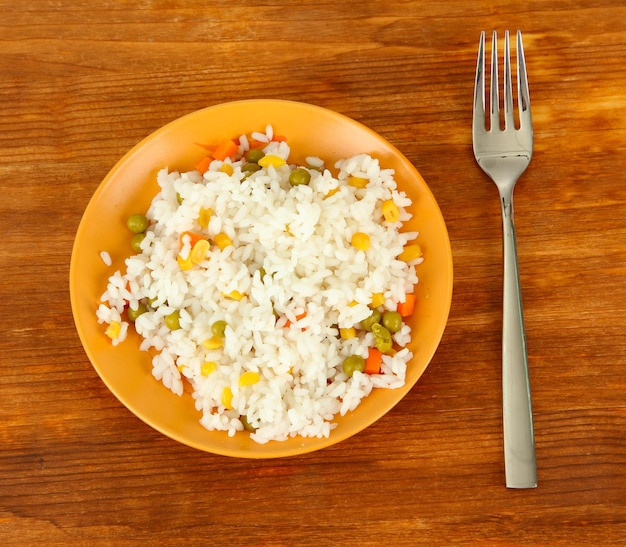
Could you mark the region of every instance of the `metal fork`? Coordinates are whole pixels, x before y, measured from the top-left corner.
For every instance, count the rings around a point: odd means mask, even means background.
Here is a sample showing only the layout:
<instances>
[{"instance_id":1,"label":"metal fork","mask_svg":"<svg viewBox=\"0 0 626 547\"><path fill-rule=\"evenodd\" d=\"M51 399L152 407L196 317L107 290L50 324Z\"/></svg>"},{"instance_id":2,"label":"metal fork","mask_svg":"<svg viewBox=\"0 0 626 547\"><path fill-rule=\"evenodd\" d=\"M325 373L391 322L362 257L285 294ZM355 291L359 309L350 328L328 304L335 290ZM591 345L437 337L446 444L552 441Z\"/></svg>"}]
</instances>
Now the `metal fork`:
<instances>
[{"instance_id":1,"label":"metal fork","mask_svg":"<svg viewBox=\"0 0 626 547\"><path fill-rule=\"evenodd\" d=\"M533 135L527 77L521 32L517 30L517 102L520 126L516 128L511 70L509 31L505 32L504 73L504 128L501 129L498 73L497 32L493 31L491 55L490 110L488 120L485 114L485 32L481 33L479 45L474 94L473 123L473 148L475 157L479 165L497 185L501 203L503 226L504 281L503 286L502 371L504 446L506 486L510 488L532 488L537 486L536 462L528 366L513 213L513 191L515 184L530 162L533 149Z\"/></svg>"}]
</instances>

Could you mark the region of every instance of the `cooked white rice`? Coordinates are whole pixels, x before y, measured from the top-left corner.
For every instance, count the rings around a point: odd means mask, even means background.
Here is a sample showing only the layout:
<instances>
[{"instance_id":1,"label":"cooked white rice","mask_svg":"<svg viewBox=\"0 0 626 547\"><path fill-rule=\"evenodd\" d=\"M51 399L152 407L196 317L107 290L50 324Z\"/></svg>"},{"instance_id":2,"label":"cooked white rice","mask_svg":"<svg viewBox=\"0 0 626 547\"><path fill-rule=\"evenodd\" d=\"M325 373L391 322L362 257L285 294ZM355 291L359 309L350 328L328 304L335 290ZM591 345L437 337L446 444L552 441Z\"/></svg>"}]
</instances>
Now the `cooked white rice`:
<instances>
[{"instance_id":1,"label":"cooked white rice","mask_svg":"<svg viewBox=\"0 0 626 547\"><path fill-rule=\"evenodd\" d=\"M359 327L359 322L370 315L372 294L384 293L386 309L395 309L418 281L415 269L421 258L408 263L397 258L405 245L419 234L398 231L409 217L410 199L396 187L393 170L382 169L377 159L362 154L337 162L333 174L319 158L307 158L311 175L310 184L291 187L287 179L294 166L265 167L245 179L242 169L244 161L232 161L233 175L219 171L223 162L213 161L204 176L196 171L181 173L162 170L158 175L159 190L146 215L151 222L141 246L142 252L125 260L125 272L117 271L110 277L97 312L98 321L106 324L114 345L124 341L128 327L125 309L150 301L149 309L135 320L135 329L142 338L141 349L157 351L153 359L153 376L179 396L188 382L204 428L227 431L230 436L244 429L241 417L255 430L249 435L257 442L280 441L294 435L324 437L335 427L334 417L354 410L373 388L396 388L404 384L407 363L413 357L407 347L384 357L380 374L355 373L349 378L342 370L342 361L352 353L367 357L368 347L374 345L373 333L360 330L354 339L341 339L338 328ZM213 243L205 259L188 271L180 268L177 256L187 258L191 245L187 242L181 249L180 234L186 231L203 232L209 240L218 233L226 233L233 243L222 250ZM288 159L290 151L288 144L274 141L271 126L263 133L253 133L251 137L266 144L264 153ZM219 319L227 322L222 349L206 349L202 342L212 337L211 325ZM400 220L392 225L382 218L381 203L390 198L400 207ZM356 231L370 234L370 249L357 251L349 242ZM180 329L170 330L165 324L165 316L179 309ZM403 348L410 340L410 328L406 325L392 337ZM240 385L241 375L248 371L259 373L254 385ZM200 209L213 210L206 231L199 225ZM356 188L346 183L351 175L369 180L365 188ZM240 155L249 147L247 138L240 138ZM240 300L226 297L235 290L245 296ZM216 363L215 370L207 373L207 362ZM223 398L230 389L232 401Z\"/></svg>"},{"instance_id":2,"label":"cooked white rice","mask_svg":"<svg viewBox=\"0 0 626 547\"><path fill-rule=\"evenodd\" d=\"M110 255L107 251L104 251L100 252L100 257L103 262L106 266L111 266L112 264L112 259Z\"/></svg>"}]
</instances>

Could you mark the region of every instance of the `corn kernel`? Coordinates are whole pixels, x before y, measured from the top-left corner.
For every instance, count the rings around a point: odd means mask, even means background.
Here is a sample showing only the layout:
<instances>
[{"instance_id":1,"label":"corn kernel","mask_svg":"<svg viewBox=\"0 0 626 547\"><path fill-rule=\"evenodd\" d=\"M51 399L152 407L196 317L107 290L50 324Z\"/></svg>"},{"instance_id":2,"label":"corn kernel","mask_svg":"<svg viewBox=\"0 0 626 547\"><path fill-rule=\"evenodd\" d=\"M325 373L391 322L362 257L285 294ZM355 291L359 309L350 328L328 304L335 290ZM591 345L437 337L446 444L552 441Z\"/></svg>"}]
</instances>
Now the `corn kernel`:
<instances>
[{"instance_id":1,"label":"corn kernel","mask_svg":"<svg viewBox=\"0 0 626 547\"><path fill-rule=\"evenodd\" d=\"M208 252L210 247L210 243L204 239L199 239L195 244L192 249L190 253L189 258L193 264L198 264L204 260Z\"/></svg>"},{"instance_id":2,"label":"corn kernel","mask_svg":"<svg viewBox=\"0 0 626 547\"><path fill-rule=\"evenodd\" d=\"M213 238L215 242L221 250L223 250L230 245L232 245L232 241L227 234L223 233L218 233Z\"/></svg>"},{"instance_id":3,"label":"corn kernel","mask_svg":"<svg viewBox=\"0 0 626 547\"><path fill-rule=\"evenodd\" d=\"M227 409L232 410L232 403L233 395L232 391L230 387L225 387L222 393L222 399L221 401L223 406Z\"/></svg>"},{"instance_id":4,"label":"corn kernel","mask_svg":"<svg viewBox=\"0 0 626 547\"><path fill-rule=\"evenodd\" d=\"M206 229L213 214L213 210L210 208L201 208L199 214L198 222L202 228Z\"/></svg>"},{"instance_id":5,"label":"corn kernel","mask_svg":"<svg viewBox=\"0 0 626 547\"><path fill-rule=\"evenodd\" d=\"M388 199L382 203L382 213L384 218L387 222L394 223L398 221L400 216L400 212L398 207L392 199Z\"/></svg>"},{"instance_id":6,"label":"corn kernel","mask_svg":"<svg viewBox=\"0 0 626 547\"><path fill-rule=\"evenodd\" d=\"M236 290L229 293L223 293L222 295L226 298L233 300L239 301L242 300L245 295L245 294L242 293Z\"/></svg>"},{"instance_id":7,"label":"corn kernel","mask_svg":"<svg viewBox=\"0 0 626 547\"><path fill-rule=\"evenodd\" d=\"M215 337L210 337L212 338L205 339L202 343L202 344L205 349L212 350L219 349L223 347L223 339Z\"/></svg>"},{"instance_id":8,"label":"corn kernel","mask_svg":"<svg viewBox=\"0 0 626 547\"><path fill-rule=\"evenodd\" d=\"M290 230L290 228L289 224L286 224L285 227L285 231L289 236L293 236L293 234Z\"/></svg>"},{"instance_id":9,"label":"corn kernel","mask_svg":"<svg viewBox=\"0 0 626 547\"><path fill-rule=\"evenodd\" d=\"M385 303L385 297L383 293L373 293L372 296L371 304L371 308L377 308L381 306Z\"/></svg>"},{"instance_id":10,"label":"corn kernel","mask_svg":"<svg viewBox=\"0 0 626 547\"><path fill-rule=\"evenodd\" d=\"M338 187L336 188L330 189L325 196L324 200L325 199L328 198L334 195L339 192L339 188Z\"/></svg>"},{"instance_id":11,"label":"corn kernel","mask_svg":"<svg viewBox=\"0 0 626 547\"><path fill-rule=\"evenodd\" d=\"M341 339L346 340L351 339L356 337L356 330L353 326L349 328L340 328L339 330Z\"/></svg>"},{"instance_id":12,"label":"corn kernel","mask_svg":"<svg viewBox=\"0 0 626 547\"><path fill-rule=\"evenodd\" d=\"M258 165L265 168L272 166L276 168L285 165L286 161L282 157L274 155L265 155L258 161Z\"/></svg>"},{"instance_id":13,"label":"corn kernel","mask_svg":"<svg viewBox=\"0 0 626 547\"><path fill-rule=\"evenodd\" d=\"M105 333L109 338L114 339L118 338L120 334L121 330L121 326L120 322L116 321L111 321L106 330Z\"/></svg>"},{"instance_id":14,"label":"corn kernel","mask_svg":"<svg viewBox=\"0 0 626 547\"><path fill-rule=\"evenodd\" d=\"M181 270L190 270L193 268L193 264L191 260L191 256L189 256L185 259L180 255L178 255L177 259L178 265Z\"/></svg>"},{"instance_id":15,"label":"corn kernel","mask_svg":"<svg viewBox=\"0 0 626 547\"><path fill-rule=\"evenodd\" d=\"M177 368L180 373L184 373L183 372L186 367L186 365L182 364L178 365L177 364Z\"/></svg>"},{"instance_id":16,"label":"corn kernel","mask_svg":"<svg viewBox=\"0 0 626 547\"><path fill-rule=\"evenodd\" d=\"M227 163L223 163L219 168L218 171L225 173L229 176L232 176L233 172L233 168L231 164Z\"/></svg>"},{"instance_id":17,"label":"corn kernel","mask_svg":"<svg viewBox=\"0 0 626 547\"><path fill-rule=\"evenodd\" d=\"M370 245L370 239L368 235L362 232L356 232L352 237L351 242L352 246L358 250L365 251L369 249Z\"/></svg>"},{"instance_id":18,"label":"corn kernel","mask_svg":"<svg viewBox=\"0 0 626 547\"><path fill-rule=\"evenodd\" d=\"M354 300L349 303L349 307L354 307L358 305L358 302L355 300Z\"/></svg>"},{"instance_id":19,"label":"corn kernel","mask_svg":"<svg viewBox=\"0 0 626 547\"><path fill-rule=\"evenodd\" d=\"M204 362L201 366L200 372L203 377L207 377L217 369L217 363L213 361L207 361L209 362Z\"/></svg>"},{"instance_id":20,"label":"corn kernel","mask_svg":"<svg viewBox=\"0 0 626 547\"><path fill-rule=\"evenodd\" d=\"M398 259L407 262L420 258L422 255L421 247L415 243L411 245L406 245L403 251L398 255Z\"/></svg>"},{"instance_id":21,"label":"corn kernel","mask_svg":"<svg viewBox=\"0 0 626 547\"><path fill-rule=\"evenodd\" d=\"M351 177L348 177L348 185L349 185L356 188L364 188L368 185L369 180L365 178L353 176L349 176Z\"/></svg>"},{"instance_id":22,"label":"corn kernel","mask_svg":"<svg viewBox=\"0 0 626 547\"><path fill-rule=\"evenodd\" d=\"M242 374L239 379L239 386L244 387L242 386L247 386L255 384L260 380L260 373L252 371L247 371Z\"/></svg>"}]
</instances>

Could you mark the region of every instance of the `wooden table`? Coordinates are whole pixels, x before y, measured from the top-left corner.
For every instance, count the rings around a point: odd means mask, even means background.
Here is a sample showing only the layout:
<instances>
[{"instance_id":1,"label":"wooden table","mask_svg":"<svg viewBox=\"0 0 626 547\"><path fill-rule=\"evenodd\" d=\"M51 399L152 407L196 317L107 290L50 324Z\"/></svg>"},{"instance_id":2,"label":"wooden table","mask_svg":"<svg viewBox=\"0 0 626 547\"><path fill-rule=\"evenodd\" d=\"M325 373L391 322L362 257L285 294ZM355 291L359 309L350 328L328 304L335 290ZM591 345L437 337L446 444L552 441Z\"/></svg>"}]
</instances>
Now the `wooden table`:
<instances>
[{"instance_id":1,"label":"wooden table","mask_svg":"<svg viewBox=\"0 0 626 547\"><path fill-rule=\"evenodd\" d=\"M521 544L606 545L626 542L626 69L626 8L621 0L429 1L277 1L64 2L0 0L0 266L4 277L0 287L0 535L4 544L105 544L302 545ZM370 126L400 148L421 172L437 198L449 227L455 267L454 295L448 326L438 351L420 382L386 417L356 436L325 450L293 458L258 461L231 459L194 450L164 437L136 418L108 391L88 361L75 330L69 301L68 270L74 235L87 202L106 173L127 150L158 127L186 113L224 101L259 97L301 100L336 110ZM516 190L516 220L534 409L539 486L529 491L504 488L500 377L501 280L501 219L496 189L474 162L470 133L471 99L479 32L523 28L530 80L535 132L535 157Z\"/></svg>"}]
</instances>

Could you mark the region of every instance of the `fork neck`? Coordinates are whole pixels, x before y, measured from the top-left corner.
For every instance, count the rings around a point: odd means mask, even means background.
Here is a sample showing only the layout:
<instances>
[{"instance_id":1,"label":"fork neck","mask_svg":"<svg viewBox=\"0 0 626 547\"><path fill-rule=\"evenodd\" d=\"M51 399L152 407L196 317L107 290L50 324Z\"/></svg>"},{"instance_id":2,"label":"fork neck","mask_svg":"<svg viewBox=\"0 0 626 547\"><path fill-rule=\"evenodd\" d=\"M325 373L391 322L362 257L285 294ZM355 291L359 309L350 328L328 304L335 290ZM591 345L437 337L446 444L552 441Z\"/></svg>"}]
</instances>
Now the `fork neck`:
<instances>
[{"instance_id":1,"label":"fork neck","mask_svg":"<svg viewBox=\"0 0 626 547\"><path fill-rule=\"evenodd\" d=\"M495 155L493 156L486 156L479 159L478 162L481 167L497 185L501 195L510 195L517 181L528 165L530 158L524 155L505 157Z\"/></svg>"}]
</instances>

